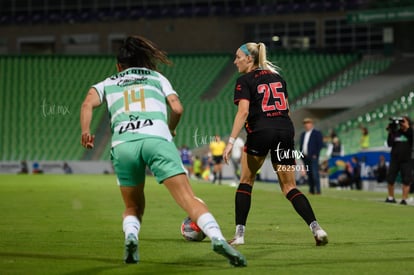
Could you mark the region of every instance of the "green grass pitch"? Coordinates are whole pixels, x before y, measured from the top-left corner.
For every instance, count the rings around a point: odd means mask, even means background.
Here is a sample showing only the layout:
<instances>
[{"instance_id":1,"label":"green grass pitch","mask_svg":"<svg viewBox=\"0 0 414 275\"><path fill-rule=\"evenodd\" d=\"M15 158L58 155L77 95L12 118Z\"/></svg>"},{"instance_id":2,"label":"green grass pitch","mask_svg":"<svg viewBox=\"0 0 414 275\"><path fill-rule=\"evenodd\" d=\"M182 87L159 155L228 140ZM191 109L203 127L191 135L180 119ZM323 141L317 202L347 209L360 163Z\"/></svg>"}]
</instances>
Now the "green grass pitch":
<instances>
[{"instance_id":1,"label":"green grass pitch","mask_svg":"<svg viewBox=\"0 0 414 275\"><path fill-rule=\"evenodd\" d=\"M208 239L199 243L187 242L181 237L179 227L186 214L178 207L162 185L158 185L152 177L148 178L146 186L147 205L140 236L140 263L136 265L123 264L122 200L113 175L0 175L0 274L216 274L308 274L414 274L414 206L384 204L385 193L347 190L325 189L322 196L308 196L321 224L328 233L330 242L326 247L316 247L311 232L279 190L278 184L257 183L253 192L252 207L247 226L245 244L238 249L246 256L249 265L245 268L233 268L226 260L212 251ZM196 194L205 201L220 224L225 237L230 238L234 231L234 187L214 185L202 182L190 181ZM306 187L300 187L306 195Z\"/></svg>"}]
</instances>

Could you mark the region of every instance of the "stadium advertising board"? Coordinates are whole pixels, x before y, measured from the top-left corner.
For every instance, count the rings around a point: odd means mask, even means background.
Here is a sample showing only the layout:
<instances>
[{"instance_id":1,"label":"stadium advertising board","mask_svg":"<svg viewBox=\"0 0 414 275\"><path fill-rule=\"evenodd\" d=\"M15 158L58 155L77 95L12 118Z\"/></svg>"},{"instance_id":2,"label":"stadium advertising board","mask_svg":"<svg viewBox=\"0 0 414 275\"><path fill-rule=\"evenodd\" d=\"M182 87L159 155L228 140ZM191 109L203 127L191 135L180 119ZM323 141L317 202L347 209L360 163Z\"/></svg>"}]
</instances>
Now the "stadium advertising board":
<instances>
[{"instance_id":1,"label":"stadium advertising board","mask_svg":"<svg viewBox=\"0 0 414 275\"><path fill-rule=\"evenodd\" d=\"M376 181L375 173L376 167L377 169L379 159L381 155L385 157L385 161L389 167L390 155L389 151L373 151L361 152L354 154L348 155L341 157L334 157L329 159L329 182L338 182L338 178L345 173L346 167L351 161L352 157L356 156L359 161L361 169L361 180L372 181Z\"/></svg>"},{"instance_id":2,"label":"stadium advertising board","mask_svg":"<svg viewBox=\"0 0 414 275\"><path fill-rule=\"evenodd\" d=\"M414 5L409 7L400 8L386 9L372 10L368 10L357 12L353 12L348 14L347 18L349 23L371 23L386 22L403 21L407 21L414 20Z\"/></svg>"}]
</instances>

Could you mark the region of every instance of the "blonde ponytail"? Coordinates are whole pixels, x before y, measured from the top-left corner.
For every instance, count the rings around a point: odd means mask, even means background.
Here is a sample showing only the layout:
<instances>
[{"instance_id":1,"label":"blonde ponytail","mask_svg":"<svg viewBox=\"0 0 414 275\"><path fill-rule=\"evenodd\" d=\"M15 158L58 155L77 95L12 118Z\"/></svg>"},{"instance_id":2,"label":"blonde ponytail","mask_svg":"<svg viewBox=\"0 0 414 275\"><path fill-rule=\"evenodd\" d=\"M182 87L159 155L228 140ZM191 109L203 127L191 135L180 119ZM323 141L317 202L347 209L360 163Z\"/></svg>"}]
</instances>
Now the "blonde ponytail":
<instances>
[{"instance_id":1,"label":"blonde ponytail","mask_svg":"<svg viewBox=\"0 0 414 275\"><path fill-rule=\"evenodd\" d=\"M258 66L266 70L269 70L275 73L279 74L278 69L279 71L279 68L271 62L267 60L267 54L266 47L264 43L261 42L257 44L258 46Z\"/></svg>"},{"instance_id":2,"label":"blonde ponytail","mask_svg":"<svg viewBox=\"0 0 414 275\"><path fill-rule=\"evenodd\" d=\"M281 69L275 65L271 62L267 60L267 53L265 44L261 42L257 43L251 42L244 44L248 50L250 54L254 60L254 64L260 68L262 69L269 70L275 73L279 74L279 72L277 72Z\"/></svg>"}]
</instances>

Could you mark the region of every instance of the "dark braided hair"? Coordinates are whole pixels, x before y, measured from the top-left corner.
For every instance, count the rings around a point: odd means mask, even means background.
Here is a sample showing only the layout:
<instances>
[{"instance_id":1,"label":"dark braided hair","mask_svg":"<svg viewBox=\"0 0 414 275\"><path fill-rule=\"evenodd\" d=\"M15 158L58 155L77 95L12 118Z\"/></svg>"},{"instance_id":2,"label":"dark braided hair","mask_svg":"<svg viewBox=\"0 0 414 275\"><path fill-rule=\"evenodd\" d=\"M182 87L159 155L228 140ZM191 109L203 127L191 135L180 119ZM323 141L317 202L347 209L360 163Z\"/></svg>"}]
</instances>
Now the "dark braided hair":
<instances>
[{"instance_id":1,"label":"dark braided hair","mask_svg":"<svg viewBox=\"0 0 414 275\"><path fill-rule=\"evenodd\" d=\"M171 65L172 63L168 58L166 52L162 50L156 45L152 42L144 37L138 36L128 36L125 40L123 44L119 49L117 57L117 61L123 69L131 67L144 67L153 70L158 70L157 66L159 62L167 65Z\"/></svg>"}]
</instances>

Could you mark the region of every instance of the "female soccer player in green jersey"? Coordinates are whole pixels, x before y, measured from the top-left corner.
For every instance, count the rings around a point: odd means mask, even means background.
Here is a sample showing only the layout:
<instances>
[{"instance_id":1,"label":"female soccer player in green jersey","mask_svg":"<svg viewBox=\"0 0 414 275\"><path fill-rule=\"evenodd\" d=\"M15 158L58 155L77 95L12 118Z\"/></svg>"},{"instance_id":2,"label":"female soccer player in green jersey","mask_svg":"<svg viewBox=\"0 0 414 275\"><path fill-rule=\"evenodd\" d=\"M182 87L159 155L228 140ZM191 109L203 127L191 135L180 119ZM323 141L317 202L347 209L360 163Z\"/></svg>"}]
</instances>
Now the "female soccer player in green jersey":
<instances>
[{"instance_id":1,"label":"female soccer player in green jersey","mask_svg":"<svg viewBox=\"0 0 414 275\"><path fill-rule=\"evenodd\" d=\"M146 165L150 168L159 183L163 183L177 203L202 230L211 240L213 251L226 257L233 266L246 266L246 261L243 255L227 244L217 222L206 206L194 194L185 172L177 149L172 141L178 123L183 112L183 108L176 93L167 79L157 71L157 63L171 64L165 52L160 49L153 43L145 38L137 36L129 36L121 47L117 56L117 65L118 73L107 78L91 87L81 107L80 121L81 125L81 144L86 148L93 148L94 142L94 136L90 131L90 125L94 108L106 101L110 117L112 136L111 158L120 188L125 207L123 215L123 229L125 233L125 255L124 259L126 263L135 263L139 262L138 243L138 238L145 206L144 188L145 184L145 171ZM167 113L167 104L170 110L169 117Z\"/></svg>"}]
</instances>

